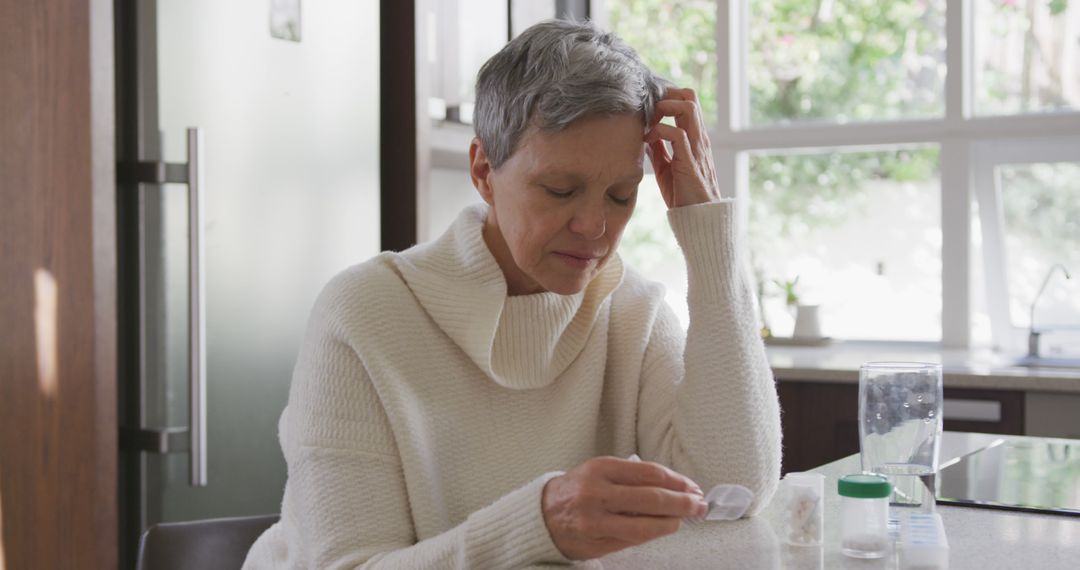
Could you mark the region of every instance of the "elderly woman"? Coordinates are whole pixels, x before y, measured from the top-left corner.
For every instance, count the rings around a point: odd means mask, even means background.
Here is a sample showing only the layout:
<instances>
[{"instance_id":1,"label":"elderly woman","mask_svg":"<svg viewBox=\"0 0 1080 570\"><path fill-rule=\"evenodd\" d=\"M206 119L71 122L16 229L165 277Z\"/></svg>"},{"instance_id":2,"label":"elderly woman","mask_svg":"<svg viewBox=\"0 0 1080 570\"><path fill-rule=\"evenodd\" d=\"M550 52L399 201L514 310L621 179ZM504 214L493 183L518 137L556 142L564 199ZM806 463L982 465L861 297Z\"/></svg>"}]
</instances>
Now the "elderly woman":
<instances>
[{"instance_id":1,"label":"elderly woman","mask_svg":"<svg viewBox=\"0 0 1080 570\"><path fill-rule=\"evenodd\" d=\"M484 65L477 80L476 137L470 146L470 175L485 204L465 209L442 237L400 253L384 253L333 278L316 303L280 425L280 440L289 469L280 522L258 539L247 560L247 567L368 568L511 568L532 563L594 558L677 531L681 519L704 515L701 489L721 483L741 484L755 493L751 514L770 500L779 478L780 428L775 388L755 324L754 301L736 241L734 203L720 198L701 110L692 90L666 87L621 40L588 24L548 21L524 31ZM663 299L663 289L623 265L616 251L643 175L643 150L649 156L688 268L690 323L687 334Z\"/></svg>"}]
</instances>

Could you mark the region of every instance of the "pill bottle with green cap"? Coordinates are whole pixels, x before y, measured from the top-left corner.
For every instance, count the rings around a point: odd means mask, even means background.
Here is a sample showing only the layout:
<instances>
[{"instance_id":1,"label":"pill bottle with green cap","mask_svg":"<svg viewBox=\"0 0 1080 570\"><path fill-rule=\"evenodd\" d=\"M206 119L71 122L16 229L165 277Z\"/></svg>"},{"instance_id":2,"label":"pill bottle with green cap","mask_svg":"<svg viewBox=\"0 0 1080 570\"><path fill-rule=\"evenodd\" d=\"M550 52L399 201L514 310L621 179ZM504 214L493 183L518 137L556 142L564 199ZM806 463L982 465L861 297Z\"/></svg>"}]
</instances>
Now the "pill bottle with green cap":
<instances>
[{"instance_id":1,"label":"pill bottle with green cap","mask_svg":"<svg viewBox=\"0 0 1080 570\"><path fill-rule=\"evenodd\" d=\"M855 474L842 477L838 482L838 492L841 497L841 551L847 556L866 559L883 557L888 553L890 545L888 531L888 509L892 486L887 478L879 475L867 474Z\"/></svg>"}]
</instances>

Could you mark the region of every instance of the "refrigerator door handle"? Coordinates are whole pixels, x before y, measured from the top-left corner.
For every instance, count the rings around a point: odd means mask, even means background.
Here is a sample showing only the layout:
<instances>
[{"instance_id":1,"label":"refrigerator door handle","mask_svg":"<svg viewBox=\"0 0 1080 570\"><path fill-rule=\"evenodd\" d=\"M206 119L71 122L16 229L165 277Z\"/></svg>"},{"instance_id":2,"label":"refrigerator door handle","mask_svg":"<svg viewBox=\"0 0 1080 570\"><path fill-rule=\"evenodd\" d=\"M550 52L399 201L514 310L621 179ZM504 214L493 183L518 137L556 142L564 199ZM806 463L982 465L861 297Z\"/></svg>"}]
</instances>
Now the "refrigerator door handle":
<instances>
[{"instance_id":1,"label":"refrigerator door handle","mask_svg":"<svg viewBox=\"0 0 1080 570\"><path fill-rule=\"evenodd\" d=\"M179 183L188 185L188 229L189 297L188 301L189 333L189 428L121 428L121 445L126 449L134 449L154 453L169 453L187 450L190 454L190 485L196 487L207 486L206 389L206 323L204 210L206 190L204 171L204 140L202 128L187 128L188 160L186 164L143 161L117 164L117 177L121 184L156 184ZM186 435L187 442L178 441Z\"/></svg>"},{"instance_id":2,"label":"refrigerator door handle","mask_svg":"<svg viewBox=\"0 0 1080 570\"><path fill-rule=\"evenodd\" d=\"M187 128L188 157L187 172L189 211L189 338L190 376L189 380L190 400L190 484L195 487L207 486L206 393L206 324L204 208L206 190L204 172L204 140L202 128Z\"/></svg>"},{"instance_id":3,"label":"refrigerator door handle","mask_svg":"<svg viewBox=\"0 0 1080 570\"><path fill-rule=\"evenodd\" d=\"M136 450L150 453L165 454L190 451L189 429L185 427L180 427L157 429L137 429L125 427L120 427L120 445L122 449L131 450Z\"/></svg>"}]
</instances>

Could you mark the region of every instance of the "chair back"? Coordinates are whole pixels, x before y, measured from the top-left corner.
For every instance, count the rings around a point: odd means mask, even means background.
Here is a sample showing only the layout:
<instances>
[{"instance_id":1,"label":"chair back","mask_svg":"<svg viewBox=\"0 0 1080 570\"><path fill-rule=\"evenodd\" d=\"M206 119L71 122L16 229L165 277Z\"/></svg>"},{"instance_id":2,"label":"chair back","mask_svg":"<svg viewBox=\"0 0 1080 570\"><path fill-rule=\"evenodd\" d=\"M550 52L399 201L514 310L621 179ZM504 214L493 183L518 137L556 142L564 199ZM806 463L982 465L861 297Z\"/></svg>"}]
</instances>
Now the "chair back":
<instances>
[{"instance_id":1,"label":"chair back","mask_svg":"<svg viewBox=\"0 0 1080 570\"><path fill-rule=\"evenodd\" d=\"M280 519L279 515L258 516L201 520L195 521L157 524L152 526L144 532L140 540L136 570L208 570L212 569L237 570L241 567L250 548L261 534Z\"/></svg>"}]
</instances>

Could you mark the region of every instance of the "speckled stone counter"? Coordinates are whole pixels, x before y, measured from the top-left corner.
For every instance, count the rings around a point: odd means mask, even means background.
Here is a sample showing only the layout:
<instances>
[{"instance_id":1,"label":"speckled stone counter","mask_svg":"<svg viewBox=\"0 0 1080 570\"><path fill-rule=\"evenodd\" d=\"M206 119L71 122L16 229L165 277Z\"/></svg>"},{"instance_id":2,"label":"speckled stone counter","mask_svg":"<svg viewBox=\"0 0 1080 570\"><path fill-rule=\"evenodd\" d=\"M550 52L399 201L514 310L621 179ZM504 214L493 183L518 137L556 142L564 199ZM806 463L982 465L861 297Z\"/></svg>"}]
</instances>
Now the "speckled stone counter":
<instances>
[{"instance_id":1,"label":"speckled stone counter","mask_svg":"<svg viewBox=\"0 0 1080 570\"><path fill-rule=\"evenodd\" d=\"M889 360L933 362L943 364L943 379L945 387L1080 393L1080 368L1029 368L1013 365L1019 355L1005 356L986 350L943 349L930 346L864 342L840 342L818 347L770 346L766 349L777 380L821 382L857 383L859 366L864 362Z\"/></svg>"},{"instance_id":2,"label":"speckled stone counter","mask_svg":"<svg viewBox=\"0 0 1080 570\"><path fill-rule=\"evenodd\" d=\"M825 544L821 548L787 546L782 539L782 515L780 502L777 498L758 516L737 521L687 524L676 534L596 560L575 564L574 568L617 569L657 569L690 570L720 568L743 569L860 569L899 569L898 553L879 560L858 560L842 555L839 545L839 498L835 491L838 477L860 470L857 454L813 470L826 475ZM1075 569L1080 567L1080 517L1028 513L939 505L950 547L950 570L983 569ZM997 436L946 432L942 448L941 462L985 446Z\"/></svg>"}]
</instances>

